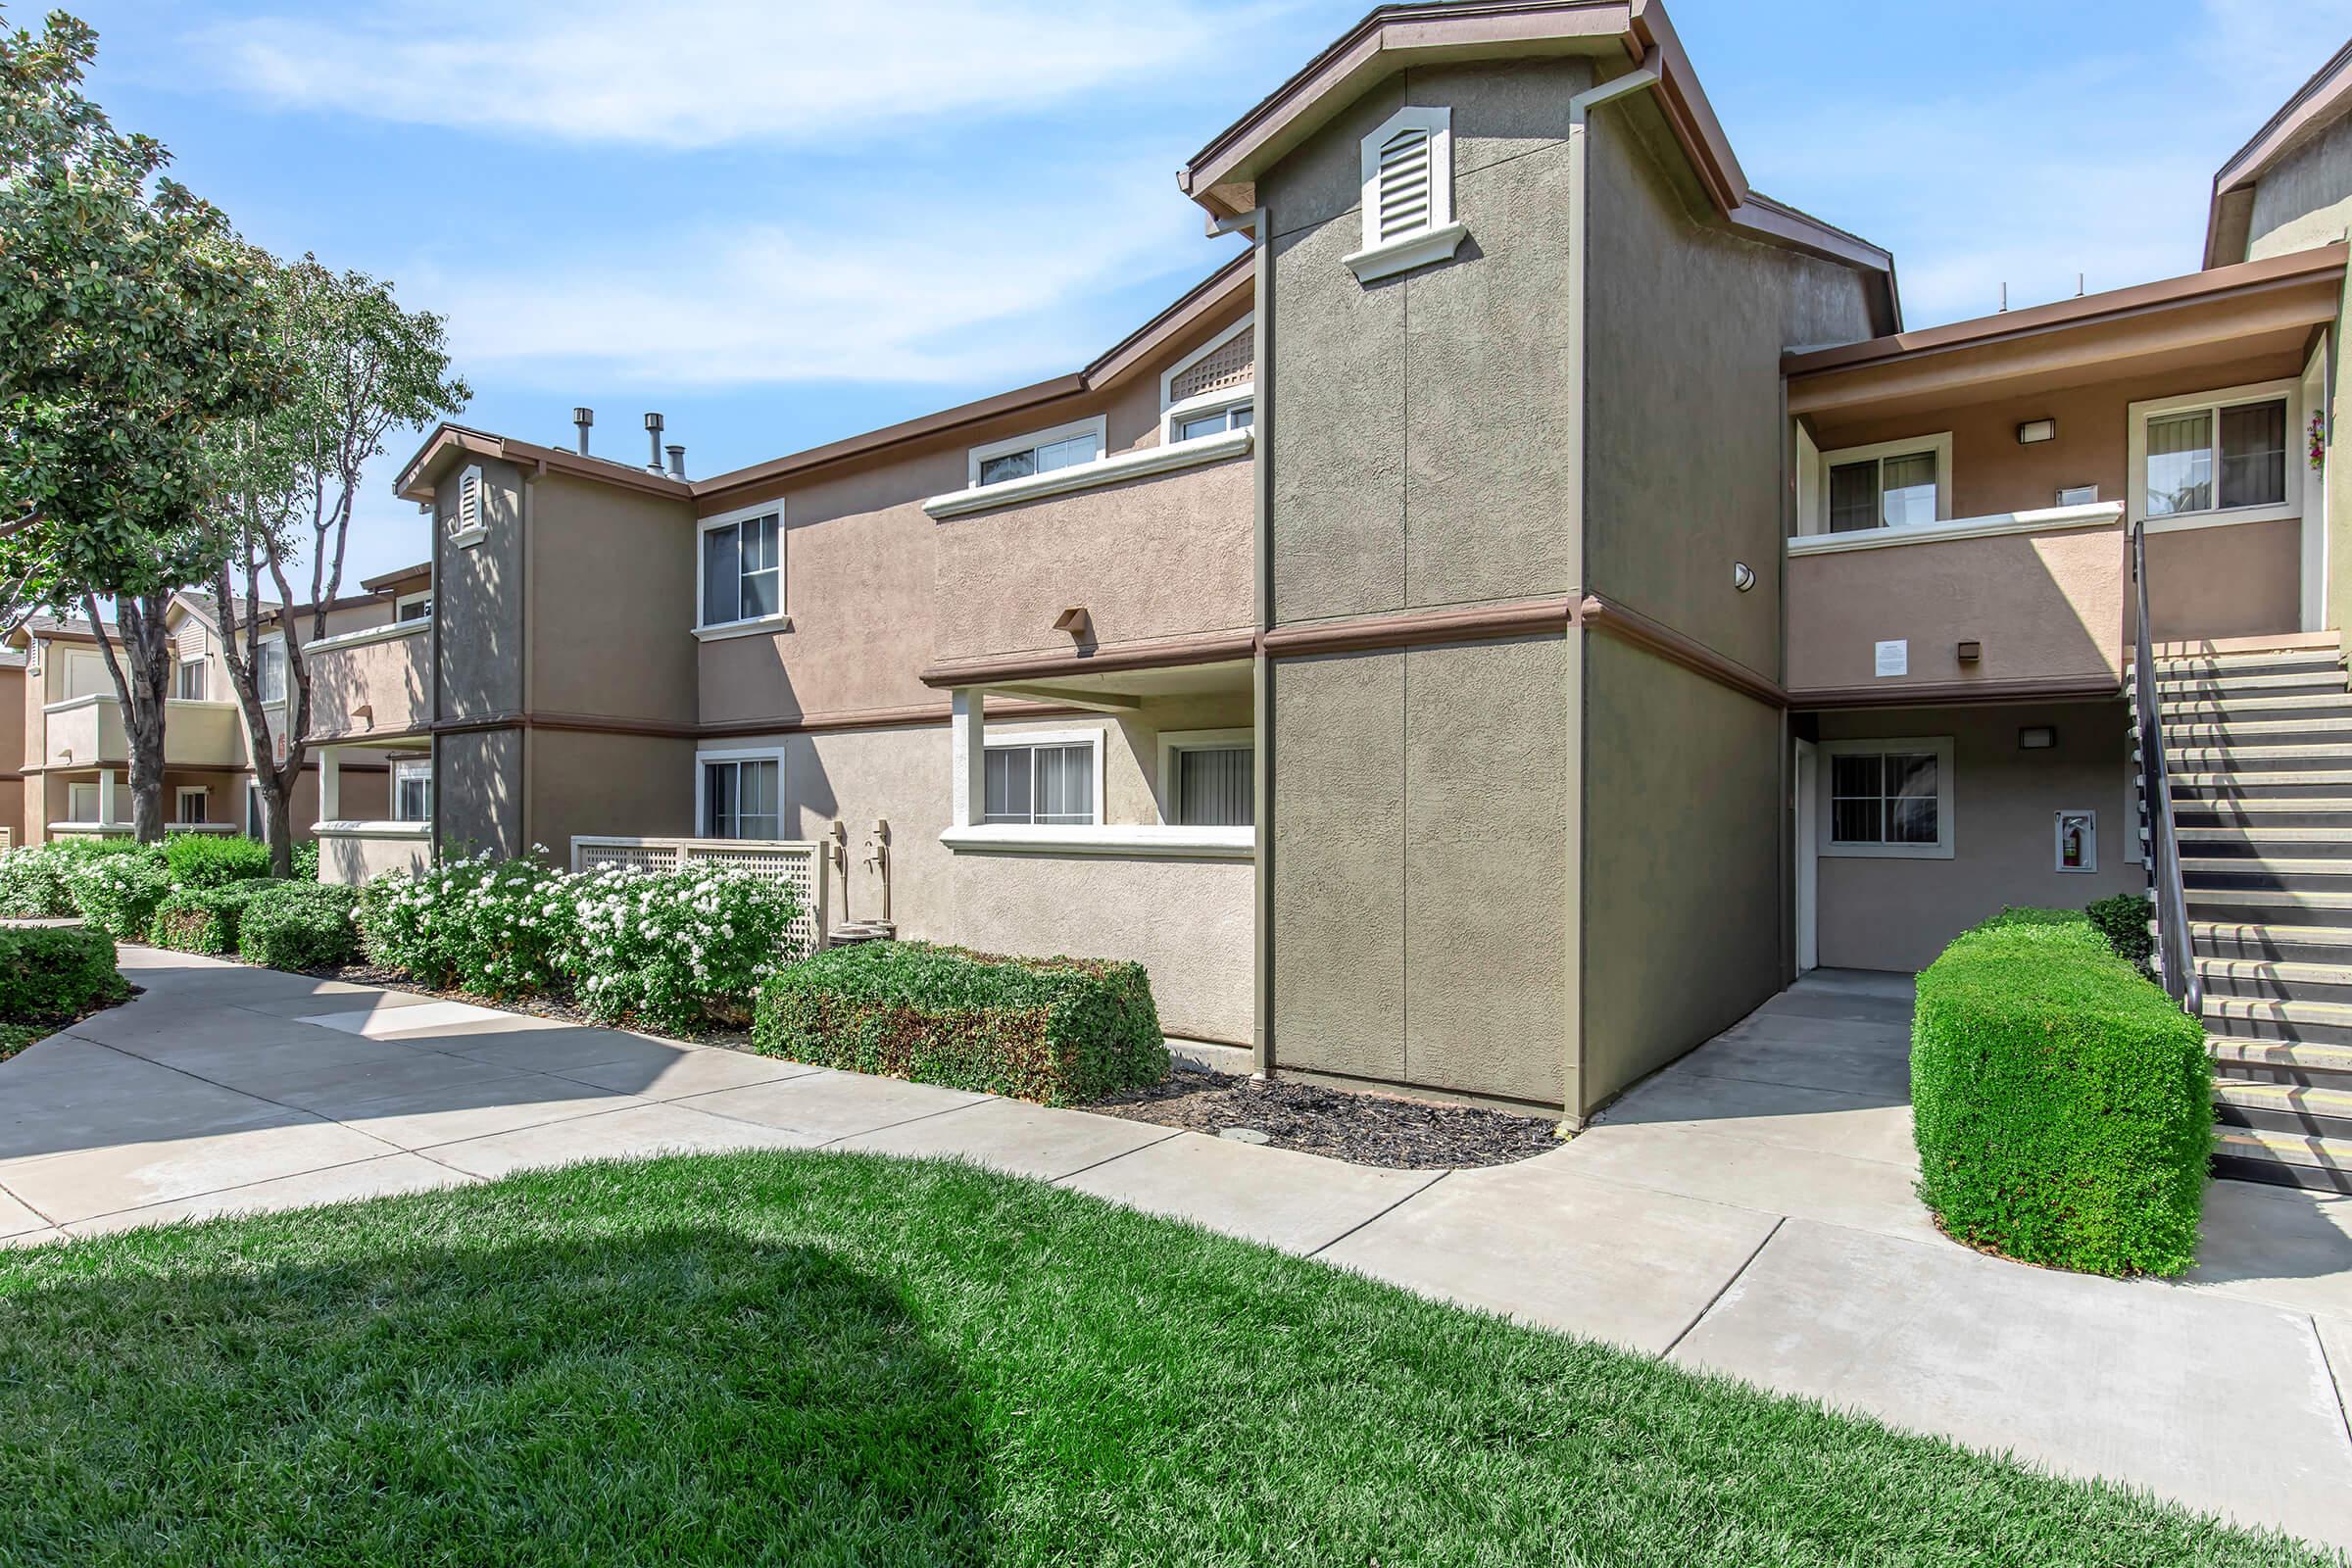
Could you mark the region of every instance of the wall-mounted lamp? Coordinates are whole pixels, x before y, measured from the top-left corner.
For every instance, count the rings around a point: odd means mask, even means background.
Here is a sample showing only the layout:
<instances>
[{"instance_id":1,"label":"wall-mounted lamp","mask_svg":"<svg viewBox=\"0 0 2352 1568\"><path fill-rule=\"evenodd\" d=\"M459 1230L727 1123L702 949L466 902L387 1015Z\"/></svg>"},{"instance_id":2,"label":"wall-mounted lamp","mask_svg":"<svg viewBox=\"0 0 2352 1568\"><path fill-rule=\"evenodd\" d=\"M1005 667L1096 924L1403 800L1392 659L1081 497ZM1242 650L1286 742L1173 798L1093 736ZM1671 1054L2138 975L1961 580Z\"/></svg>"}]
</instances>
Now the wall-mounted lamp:
<instances>
[{"instance_id":1,"label":"wall-mounted lamp","mask_svg":"<svg viewBox=\"0 0 2352 1568\"><path fill-rule=\"evenodd\" d=\"M2055 729L2051 726L2027 726L2019 728L2018 743L2021 750L2052 749L2055 745Z\"/></svg>"},{"instance_id":2,"label":"wall-mounted lamp","mask_svg":"<svg viewBox=\"0 0 2352 1568\"><path fill-rule=\"evenodd\" d=\"M2033 444L2054 440L2056 428L2054 418L2042 418L2021 422L2017 427L2017 438L2020 444Z\"/></svg>"},{"instance_id":3,"label":"wall-mounted lamp","mask_svg":"<svg viewBox=\"0 0 2352 1568\"><path fill-rule=\"evenodd\" d=\"M1755 585L1756 577L1752 568L1744 562L1735 562L1733 578L1736 591L1742 593L1750 591Z\"/></svg>"},{"instance_id":4,"label":"wall-mounted lamp","mask_svg":"<svg viewBox=\"0 0 2352 1568\"><path fill-rule=\"evenodd\" d=\"M1962 664L1975 664L1982 660L1982 642L1973 640L1965 640L1958 643L1956 649L1957 662Z\"/></svg>"}]
</instances>

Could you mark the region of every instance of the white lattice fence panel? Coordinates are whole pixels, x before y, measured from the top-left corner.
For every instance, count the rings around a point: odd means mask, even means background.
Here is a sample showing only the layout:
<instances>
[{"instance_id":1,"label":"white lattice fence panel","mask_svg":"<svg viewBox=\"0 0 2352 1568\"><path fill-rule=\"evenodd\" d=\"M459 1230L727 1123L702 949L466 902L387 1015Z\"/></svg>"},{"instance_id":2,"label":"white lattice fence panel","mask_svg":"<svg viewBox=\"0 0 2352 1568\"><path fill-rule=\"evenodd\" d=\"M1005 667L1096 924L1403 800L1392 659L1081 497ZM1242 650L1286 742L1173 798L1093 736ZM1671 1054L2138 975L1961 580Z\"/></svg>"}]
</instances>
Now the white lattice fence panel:
<instances>
[{"instance_id":1,"label":"white lattice fence panel","mask_svg":"<svg viewBox=\"0 0 2352 1568\"><path fill-rule=\"evenodd\" d=\"M677 867L681 860L680 851L674 846L652 842L634 842L575 839L573 845L573 868L574 872L591 873L616 868L638 872L669 870Z\"/></svg>"},{"instance_id":2,"label":"white lattice fence panel","mask_svg":"<svg viewBox=\"0 0 2352 1568\"><path fill-rule=\"evenodd\" d=\"M796 957L815 951L822 938L822 922L819 846L804 843L705 840L689 842L684 853L688 860L727 865L761 878L790 885L797 894L801 911L788 928L788 941L793 945Z\"/></svg>"}]
</instances>

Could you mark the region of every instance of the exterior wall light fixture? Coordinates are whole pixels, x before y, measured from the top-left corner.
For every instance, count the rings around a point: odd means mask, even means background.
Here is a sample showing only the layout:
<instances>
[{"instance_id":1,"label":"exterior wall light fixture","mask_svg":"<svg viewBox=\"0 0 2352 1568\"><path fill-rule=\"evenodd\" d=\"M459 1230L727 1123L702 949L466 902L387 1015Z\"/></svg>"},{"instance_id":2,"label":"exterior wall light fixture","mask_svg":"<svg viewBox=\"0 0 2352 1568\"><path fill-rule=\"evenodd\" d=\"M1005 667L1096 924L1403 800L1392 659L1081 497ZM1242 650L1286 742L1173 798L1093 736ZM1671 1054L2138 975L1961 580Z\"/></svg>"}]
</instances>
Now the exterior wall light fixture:
<instances>
[{"instance_id":1,"label":"exterior wall light fixture","mask_svg":"<svg viewBox=\"0 0 2352 1568\"><path fill-rule=\"evenodd\" d=\"M2018 743L2021 750L2052 749L2055 745L2055 730L2053 726L2027 726L2019 728Z\"/></svg>"},{"instance_id":2,"label":"exterior wall light fixture","mask_svg":"<svg viewBox=\"0 0 2352 1568\"><path fill-rule=\"evenodd\" d=\"M1750 591L1755 585L1756 577L1752 568L1744 562L1735 562L1733 578L1736 591L1742 593Z\"/></svg>"},{"instance_id":3,"label":"exterior wall light fixture","mask_svg":"<svg viewBox=\"0 0 2352 1568\"><path fill-rule=\"evenodd\" d=\"M2055 420L2051 418L2041 418L2021 422L2017 427L2017 438L2020 444L2034 444L2053 440L2056 432Z\"/></svg>"}]
</instances>

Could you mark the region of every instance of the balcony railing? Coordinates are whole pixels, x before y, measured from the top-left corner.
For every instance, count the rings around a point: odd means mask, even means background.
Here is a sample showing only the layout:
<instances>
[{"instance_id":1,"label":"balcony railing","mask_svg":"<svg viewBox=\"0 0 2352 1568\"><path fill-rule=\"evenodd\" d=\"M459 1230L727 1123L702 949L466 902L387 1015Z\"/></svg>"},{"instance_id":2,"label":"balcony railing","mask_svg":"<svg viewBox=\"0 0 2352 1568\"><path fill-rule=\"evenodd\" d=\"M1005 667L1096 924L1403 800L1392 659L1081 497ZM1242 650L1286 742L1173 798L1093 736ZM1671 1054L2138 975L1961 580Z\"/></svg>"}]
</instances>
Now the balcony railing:
<instances>
[{"instance_id":1,"label":"balcony railing","mask_svg":"<svg viewBox=\"0 0 2352 1568\"><path fill-rule=\"evenodd\" d=\"M119 699L106 692L68 699L44 706L43 743L44 766L53 771L125 765L129 752ZM167 702L165 740L166 765L180 767L241 767L249 761L236 704L172 699Z\"/></svg>"},{"instance_id":2,"label":"balcony railing","mask_svg":"<svg viewBox=\"0 0 2352 1568\"><path fill-rule=\"evenodd\" d=\"M427 720L429 620L418 618L311 642L303 651L312 678L312 740L402 735L420 729Z\"/></svg>"}]
</instances>

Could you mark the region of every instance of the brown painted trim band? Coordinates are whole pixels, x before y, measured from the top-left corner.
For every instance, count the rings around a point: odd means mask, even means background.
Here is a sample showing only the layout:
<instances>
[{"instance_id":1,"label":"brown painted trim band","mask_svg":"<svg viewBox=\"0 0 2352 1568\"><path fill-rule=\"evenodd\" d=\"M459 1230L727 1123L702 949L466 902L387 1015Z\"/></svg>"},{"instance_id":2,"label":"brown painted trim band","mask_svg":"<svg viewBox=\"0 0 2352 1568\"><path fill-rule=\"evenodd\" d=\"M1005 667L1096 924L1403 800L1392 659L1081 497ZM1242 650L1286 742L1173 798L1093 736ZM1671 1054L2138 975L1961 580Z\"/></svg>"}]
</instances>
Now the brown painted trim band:
<instances>
[{"instance_id":1,"label":"brown painted trim band","mask_svg":"<svg viewBox=\"0 0 2352 1568\"><path fill-rule=\"evenodd\" d=\"M1262 640L1265 653L1272 658L1358 652L1523 636L1563 633L1575 618L1575 600L1561 596L1454 610L1395 612L1268 630Z\"/></svg>"},{"instance_id":2,"label":"brown painted trim band","mask_svg":"<svg viewBox=\"0 0 2352 1568\"><path fill-rule=\"evenodd\" d=\"M1588 630L1607 635L1681 666L1762 703L1784 709L1789 706L1789 694L1776 682L1679 631L1596 594L1587 594L1579 607L1577 621Z\"/></svg>"},{"instance_id":3,"label":"brown painted trim band","mask_svg":"<svg viewBox=\"0 0 2352 1568\"><path fill-rule=\"evenodd\" d=\"M694 724L557 712L509 712L465 719L443 720L422 729L392 733L312 738L312 744L391 744L413 737L484 732L503 729L543 730L690 741L896 727L945 726L953 715L948 703L928 703L881 708L792 714ZM1086 711L1075 707L998 698L987 705L990 717L1011 720L1065 716Z\"/></svg>"},{"instance_id":4,"label":"brown painted trim band","mask_svg":"<svg viewBox=\"0 0 2352 1568\"><path fill-rule=\"evenodd\" d=\"M2095 700L2120 698L2122 690L2120 679L2111 672L2092 675L2006 680L1918 682L1907 685L1803 689L1788 693L1788 704L1795 709L1813 710L1829 709L1964 705L2067 700Z\"/></svg>"},{"instance_id":5,"label":"brown painted trim band","mask_svg":"<svg viewBox=\"0 0 2352 1568\"><path fill-rule=\"evenodd\" d=\"M982 686L995 682L1011 682L1249 660L1257 647L1253 633L1243 631L1130 643L1084 653L1012 656L944 662L926 667L919 677L925 685L940 688Z\"/></svg>"}]
</instances>

